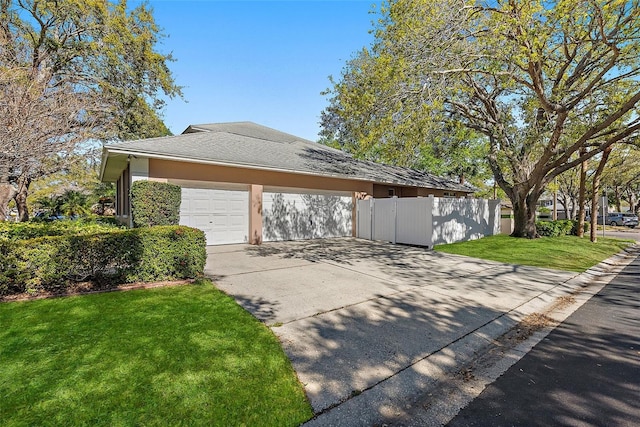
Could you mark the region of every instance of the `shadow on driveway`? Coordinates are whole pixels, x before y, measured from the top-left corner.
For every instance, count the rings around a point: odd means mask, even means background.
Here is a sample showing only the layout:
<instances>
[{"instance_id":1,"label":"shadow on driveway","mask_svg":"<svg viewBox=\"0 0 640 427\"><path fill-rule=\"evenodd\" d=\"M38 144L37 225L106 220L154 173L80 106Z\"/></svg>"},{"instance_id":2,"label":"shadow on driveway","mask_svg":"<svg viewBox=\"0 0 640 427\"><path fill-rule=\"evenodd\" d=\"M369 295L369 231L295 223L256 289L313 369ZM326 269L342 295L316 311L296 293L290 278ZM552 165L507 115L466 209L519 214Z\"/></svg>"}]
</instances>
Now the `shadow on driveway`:
<instances>
[{"instance_id":1,"label":"shadow on driveway","mask_svg":"<svg viewBox=\"0 0 640 427\"><path fill-rule=\"evenodd\" d=\"M300 378L316 413L327 410L406 370L418 369L416 363L436 353L444 357L433 372L419 372L412 384L405 384L407 390L418 389L440 371L454 368L462 355L447 351L446 347L493 321L497 332L505 331L519 320L513 311L576 275L572 273L518 266L435 252L422 248L345 238L337 239L270 243L259 246L245 246L223 252L211 253L206 274L218 277L217 285L260 320L272 325ZM407 391L390 389L388 399L404 397ZM479 338L485 345L491 337Z\"/></svg>"}]
</instances>

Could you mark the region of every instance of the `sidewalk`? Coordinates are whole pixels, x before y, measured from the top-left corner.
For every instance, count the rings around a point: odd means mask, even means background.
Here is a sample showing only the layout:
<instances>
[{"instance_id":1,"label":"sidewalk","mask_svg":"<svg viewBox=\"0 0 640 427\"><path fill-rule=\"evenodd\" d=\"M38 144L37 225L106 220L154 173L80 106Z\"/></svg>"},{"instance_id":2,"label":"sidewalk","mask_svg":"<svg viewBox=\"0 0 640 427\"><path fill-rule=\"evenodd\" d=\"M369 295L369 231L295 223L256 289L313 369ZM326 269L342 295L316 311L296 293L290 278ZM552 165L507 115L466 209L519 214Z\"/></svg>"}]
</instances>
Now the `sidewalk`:
<instances>
[{"instance_id":1,"label":"sidewalk","mask_svg":"<svg viewBox=\"0 0 640 427\"><path fill-rule=\"evenodd\" d=\"M384 343L389 334L410 333L410 342L420 340L439 343L438 347L414 360L408 360L404 366L389 366L387 372L366 373L372 368L361 363L351 368L360 370L362 376L372 375L376 378L384 378L362 389L354 386L351 395L329 405L315 399L314 409L321 408L316 418L304 425L310 426L431 425L441 425L447 422L485 387L520 359L558 323L562 321L603 287L638 254L639 250L637 246L605 261L588 271L565 280L558 275L558 282L529 298L516 298L514 289L540 288L538 273L544 276L548 270L528 268L495 277L495 292L491 292L484 279L482 289L474 288L473 281L484 275L482 270L468 277L464 287L453 287L453 283L447 282L451 292L456 292L457 301L481 301L472 308L451 310L444 309L419 324L420 330L400 331L391 330L380 321L378 339ZM298 355L303 349L295 347L309 344L287 341L288 330L273 329L281 338L304 384L309 367ZM345 321L346 313L332 318L327 313L320 328L317 318L284 326L292 328L314 328L322 330L335 321L346 328L363 328L357 321ZM532 336L519 336L523 320L545 319L545 324L531 330ZM339 351L330 358L338 372L343 372L351 360ZM320 386L330 388L334 385L325 379L334 378L331 366L324 366L325 378L312 378ZM353 351L376 352L376 348L365 349L362 342L355 342ZM416 297L405 291L393 302L396 307L404 299ZM379 303L358 308L364 313L379 310ZM431 287L420 291L433 297L436 291ZM374 328L366 326L361 335L374 334ZM319 390L308 390L313 402ZM436 292L444 292L447 287L442 282ZM403 314L408 315L417 306L412 306ZM515 285L510 288L503 286L510 281ZM330 345L332 336L324 331ZM429 301L421 301L420 306L428 306ZM316 349L330 353L331 349ZM457 334L454 329L455 324L459 326Z\"/></svg>"}]
</instances>

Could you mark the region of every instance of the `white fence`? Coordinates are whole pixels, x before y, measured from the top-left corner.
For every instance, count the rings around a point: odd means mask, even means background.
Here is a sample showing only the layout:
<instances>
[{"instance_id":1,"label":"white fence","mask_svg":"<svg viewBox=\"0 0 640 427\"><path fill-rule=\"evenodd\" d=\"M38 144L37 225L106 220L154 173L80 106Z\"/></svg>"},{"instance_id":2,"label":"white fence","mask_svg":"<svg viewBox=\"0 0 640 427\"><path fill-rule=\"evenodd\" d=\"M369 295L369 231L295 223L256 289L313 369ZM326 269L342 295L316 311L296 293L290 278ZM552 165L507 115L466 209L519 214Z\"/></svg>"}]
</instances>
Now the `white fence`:
<instances>
[{"instance_id":1,"label":"white fence","mask_svg":"<svg viewBox=\"0 0 640 427\"><path fill-rule=\"evenodd\" d=\"M431 196L419 198L398 198L357 200L357 237L372 240L381 240L390 242L426 246L432 249L433 245L476 239L489 235L499 234L500 230L500 200L438 198Z\"/></svg>"}]
</instances>

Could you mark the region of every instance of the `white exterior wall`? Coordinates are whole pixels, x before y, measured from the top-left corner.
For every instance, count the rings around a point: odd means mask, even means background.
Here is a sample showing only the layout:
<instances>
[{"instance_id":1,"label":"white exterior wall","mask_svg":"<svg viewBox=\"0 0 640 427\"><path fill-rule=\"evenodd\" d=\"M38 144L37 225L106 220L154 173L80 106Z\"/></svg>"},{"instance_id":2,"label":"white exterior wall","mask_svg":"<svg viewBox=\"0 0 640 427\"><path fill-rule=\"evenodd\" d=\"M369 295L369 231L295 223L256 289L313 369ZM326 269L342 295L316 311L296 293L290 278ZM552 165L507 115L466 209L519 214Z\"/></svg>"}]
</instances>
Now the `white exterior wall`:
<instances>
[{"instance_id":1,"label":"white exterior wall","mask_svg":"<svg viewBox=\"0 0 640 427\"><path fill-rule=\"evenodd\" d=\"M424 246L431 248L435 245L476 239L486 236L500 233L500 204L498 200L466 199L437 198L430 196L423 198L398 198L361 200L357 202L358 219L357 236L361 238ZM367 212L373 212L373 219Z\"/></svg>"},{"instance_id":2,"label":"white exterior wall","mask_svg":"<svg viewBox=\"0 0 640 427\"><path fill-rule=\"evenodd\" d=\"M130 168L131 179L131 183L141 180L149 180L149 158L139 158L131 157L129 162Z\"/></svg>"},{"instance_id":3,"label":"white exterior wall","mask_svg":"<svg viewBox=\"0 0 640 427\"><path fill-rule=\"evenodd\" d=\"M511 234L513 230L514 225L513 212L511 209L501 209L501 234Z\"/></svg>"}]
</instances>

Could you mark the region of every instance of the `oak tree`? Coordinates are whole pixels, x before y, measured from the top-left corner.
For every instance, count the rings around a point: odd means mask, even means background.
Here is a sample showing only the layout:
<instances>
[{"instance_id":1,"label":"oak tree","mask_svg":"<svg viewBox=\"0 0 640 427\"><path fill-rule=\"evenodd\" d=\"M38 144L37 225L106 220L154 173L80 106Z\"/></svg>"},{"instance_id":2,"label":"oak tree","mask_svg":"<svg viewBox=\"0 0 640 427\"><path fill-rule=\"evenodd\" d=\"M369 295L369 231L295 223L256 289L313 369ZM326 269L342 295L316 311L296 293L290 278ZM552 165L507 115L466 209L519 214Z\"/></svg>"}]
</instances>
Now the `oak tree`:
<instances>
[{"instance_id":1,"label":"oak tree","mask_svg":"<svg viewBox=\"0 0 640 427\"><path fill-rule=\"evenodd\" d=\"M640 148L636 145L619 146L614 149L605 168L602 178L603 185L606 187L608 196L616 207L616 211L623 212L622 201L626 201L629 205L629 210L637 213L640 207L638 202L640 195Z\"/></svg>"},{"instance_id":2,"label":"oak tree","mask_svg":"<svg viewBox=\"0 0 640 427\"><path fill-rule=\"evenodd\" d=\"M163 96L173 97L181 94L168 68L171 55L160 53L157 46L163 35L154 21L151 9L145 3L130 9L125 0L0 0L0 220L4 220L7 198L14 194L21 221L28 219L27 198L29 186L33 180L63 169L66 161L80 142L152 136L169 133L158 115L163 105Z\"/></svg>"},{"instance_id":3,"label":"oak tree","mask_svg":"<svg viewBox=\"0 0 640 427\"><path fill-rule=\"evenodd\" d=\"M346 64L341 76L327 93L332 97L323 117L323 126L334 138L355 149L402 152L404 156L415 156L417 142L448 128L450 123L459 124L484 136L488 147L487 161L497 183L509 198L514 210L514 237L536 238L535 213L538 199L555 177L602 153L614 144L634 140L640 129L640 115L636 112L640 97L640 0L509 0L487 1L455 0L393 0L388 2L375 29L375 41Z\"/></svg>"}]
</instances>

